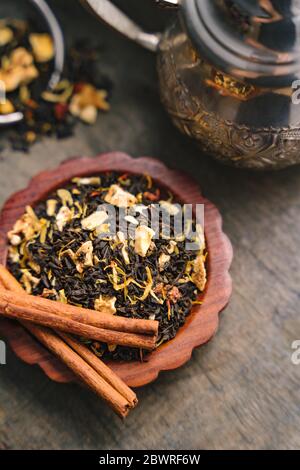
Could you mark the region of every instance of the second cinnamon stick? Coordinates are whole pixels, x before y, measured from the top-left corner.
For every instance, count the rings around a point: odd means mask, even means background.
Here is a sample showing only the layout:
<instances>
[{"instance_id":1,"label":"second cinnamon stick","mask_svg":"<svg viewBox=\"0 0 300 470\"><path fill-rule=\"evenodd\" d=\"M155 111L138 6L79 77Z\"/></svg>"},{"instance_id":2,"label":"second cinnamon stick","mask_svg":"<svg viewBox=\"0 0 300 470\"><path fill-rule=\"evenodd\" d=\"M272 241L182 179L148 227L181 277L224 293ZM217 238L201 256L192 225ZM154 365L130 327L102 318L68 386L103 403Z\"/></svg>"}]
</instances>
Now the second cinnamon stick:
<instances>
[{"instance_id":1,"label":"second cinnamon stick","mask_svg":"<svg viewBox=\"0 0 300 470\"><path fill-rule=\"evenodd\" d=\"M32 308L24 307L14 304L13 301L9 302L3 300L3 294L0 299L0 310L5 317L16 319L33 323L74 334L83 337L110 344L115 344L123 346L138 348L149 350L153 350L155 347L156 338L148 336L110 330L98 328L93 326L78 322L62 316L51 313L49 311L45 312Z\"/></svg>"},{"instance_id":2,"label":"second cinnamon stick","mask_svg":"<svg viewBox=\"0 0 300 470\"><path fill-rule=\"evenodd\" d=\"M41 327L37 327L31 324L25 327L42 343L46 345L48 349L61 359L74 373L98 395L107 402L110 407L114 409L117 414L122 418L126 417L132 407L136 405L136 401L134 404L129 403L127 399L102 377L82 358L68 346L61 341L61 339L48 329Z\"/></svg>"},{"instance_id":3,"label":"second cinnamon stick","mask_svg":"<svg viewBox=\"0 0 300 470\"><path fill-rule=\"evenodd\" d=\"M117 414L123 418L127 416L129 409L136 406L138 401L135 393L107 366L87 348L75 339L61 332L54 332L49 329L28 322L22 321L23 326L63 362L87 385L98 395L106 400L109 405ZM13 292L24 292L23 288L4 267L0 272L0 287L8 289Z\"/></svg>"},{"instance_id":4,"label":"second cinnamon stick","mask_svg":"<svg viewBox=\"0 0 300 470\"><path fill-rule=\"evenodd\" d=\"M0 300L17 304L26 308L33 308L67 317L73 320L100 328L131 333L143 334L151 336L157 336L158 332L158 321L152 320L132 319L88 309L78 307L39 297L29 295L22 291L21 285L19 289L13 293L8 291L0 290ZM10 274L4 267L0 265L0 276L6 288L10 290L9 285L15 284ZM14 281L19 284L17 280Z\"/></svg>"}]
</instances>

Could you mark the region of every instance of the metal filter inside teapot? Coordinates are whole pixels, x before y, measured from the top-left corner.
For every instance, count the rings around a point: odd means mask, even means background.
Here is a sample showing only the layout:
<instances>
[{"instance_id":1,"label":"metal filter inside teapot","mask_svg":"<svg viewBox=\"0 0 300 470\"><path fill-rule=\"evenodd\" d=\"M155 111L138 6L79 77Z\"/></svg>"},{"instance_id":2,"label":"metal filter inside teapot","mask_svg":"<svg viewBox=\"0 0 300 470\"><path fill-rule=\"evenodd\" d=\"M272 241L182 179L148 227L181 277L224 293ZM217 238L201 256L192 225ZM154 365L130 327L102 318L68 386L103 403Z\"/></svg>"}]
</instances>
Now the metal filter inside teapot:
<instances>
[{"instance_id":1,"label":"metal filter inside teapot","mask_svg":"<svg viewBox=\"0 0 300 470\"><path fill-rule=\"evenodd\" d=\"M260 169L277 169L300 163L300 100L295 98L300 77L300 0L158 0L159 5L178 9L177 18L163 34L148 34L143 31L108 0L85 0L98 16L122 33L147 48L158 52L158 69L162 100L174 123L181 131L199 142L204 150L222 162L243 168Z\"/></svg>"}]
</instances>

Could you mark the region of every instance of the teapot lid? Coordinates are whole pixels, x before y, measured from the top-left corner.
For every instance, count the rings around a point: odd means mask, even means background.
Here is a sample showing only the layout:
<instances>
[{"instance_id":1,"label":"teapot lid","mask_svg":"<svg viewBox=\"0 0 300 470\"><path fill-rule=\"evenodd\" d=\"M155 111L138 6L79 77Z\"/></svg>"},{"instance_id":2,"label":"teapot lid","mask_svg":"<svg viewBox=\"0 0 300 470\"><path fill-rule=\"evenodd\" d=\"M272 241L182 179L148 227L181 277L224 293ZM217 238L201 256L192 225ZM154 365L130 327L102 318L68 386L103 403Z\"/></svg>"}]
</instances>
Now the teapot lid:
<instances>
[{"instance_id":1,"label":"teapot lid","mask_svg":"<svg viewBox=\"0 0 300 470\"><path fill-rule=\"evenodd\" d=\"M183 22L191 40L201 56L224 72L262 87L283 87L292 86L292 82L300 77L300 0L181 0Z\"/></svg>"}]
</instances>

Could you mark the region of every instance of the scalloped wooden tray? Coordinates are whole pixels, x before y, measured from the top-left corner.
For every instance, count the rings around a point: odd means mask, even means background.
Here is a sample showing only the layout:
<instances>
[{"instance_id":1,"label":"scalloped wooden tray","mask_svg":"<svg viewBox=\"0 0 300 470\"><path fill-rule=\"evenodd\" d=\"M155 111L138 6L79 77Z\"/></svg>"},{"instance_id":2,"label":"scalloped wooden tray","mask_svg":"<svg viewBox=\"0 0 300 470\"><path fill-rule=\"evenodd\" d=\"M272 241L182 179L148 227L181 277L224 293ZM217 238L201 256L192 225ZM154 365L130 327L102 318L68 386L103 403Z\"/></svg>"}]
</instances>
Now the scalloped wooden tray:
<instances>
[{"instance_id":1,"label":"scalloped wooden tray","mask_svg":"<svg viewBox=\"0 0 300 470\"><path fill-rule=\"evenodd\" d=\"M232 290L231 278L228 272L232 261L232 245L222 230L222 220L218 210L212 203L203 197L197 184L187 175L180 171L172 170L156 159L145 157L134 159L123 153L116 152L100 155L94 158L74 158L65 162L55 169L43 172L33 178L27 188L13 195L5 204L0 215L0 262L6 265L7 255L7 233L12 227L14 223L23 213L26 205L34 205L54 190L76 176L84 176L109 171L117 171L137 174L142 173L149 173L157 184L171 191L181 203L205 204L205 232L209 254L208 259L208 282L203 298L203 305L194 306L184 325L174 339L163 345L150 355L147 362L110 362L110 365L129 386L136 387L142 386L156 379L160 371L176 369L188 361L191 357L193 349L209 341L217 331L220 313L228 303ZM76 380L71 371L41 345L17 322L0 320L0 332L6 339L18 357L29 364L38 364L51 379L60 382L68 382Z\"/></svg>"}]
</instances>

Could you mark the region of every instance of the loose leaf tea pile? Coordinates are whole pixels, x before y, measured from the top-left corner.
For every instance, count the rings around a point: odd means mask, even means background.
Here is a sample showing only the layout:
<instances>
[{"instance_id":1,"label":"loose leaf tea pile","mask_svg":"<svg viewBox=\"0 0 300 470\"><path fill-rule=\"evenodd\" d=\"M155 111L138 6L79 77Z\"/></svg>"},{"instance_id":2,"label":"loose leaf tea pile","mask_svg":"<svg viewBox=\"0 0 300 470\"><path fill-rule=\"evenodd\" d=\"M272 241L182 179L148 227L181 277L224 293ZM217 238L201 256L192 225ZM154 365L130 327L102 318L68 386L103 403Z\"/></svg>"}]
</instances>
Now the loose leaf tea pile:
<instances>
[{"instance_id":1,"label":"loose leaf tea pile","mask_svg":"<svg viewBox=\"0 0 300 470\"><path fill-rule=\"evenodd\" d=\"M193 304L206 285L206 253L203 229L192 220L184 221L194 230L177 234L174 222L178 209L171 194L167 194L154 184L149 175L142 176L112 173L105 173L98 176L78 178L51 194L46 201L40 202L35 208L27 207L25 212L8 234L9 242L9 268L28 293L86 308L100 310L104 307L110 313L134 318L153 319L160 321L158 345L174 337L188 315ZM90 348L99 356L128 360L142 358L143 352L129 348L89 341ZM104 209L103 204L114 209L118 216L113 220ZM156 213L158 217L158 235L152 228L151 221ZM187 237L194 244L193 249L187 249ZM166 227L167 219L172 222Z\"/></svg>"},{"instance_id":2,"label":"loose leaf tea pile","mask_svg":"<svg viewBox=\"0 0 300 470\"><path fill-rule=\"evenodd\" d=\"M51 36L44 32L40 32L37 27L30 22L18 20L1 20L0 25L0 79L5 88L6 100L0 106L0 114L5 115L20 110L24 115L24 120L13 126L10 135L11 146L16 150L28 151L29 147L41 137L54 135L58 138L63 138L72 135L75 124L79 119L87 124L95 124L99 111L109 111L108 97L111 86L110 81L99 73L98 65L99 61L98 50L82 41L76 44L67 51L64 75L53 91L48 89L48 83L54 68L54 46Z\"/></svg>"}]
</instances>

